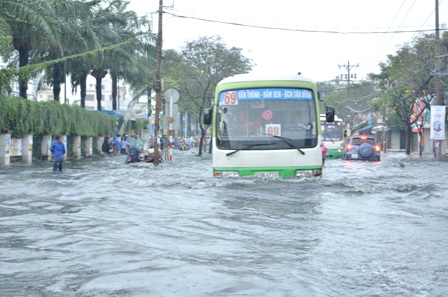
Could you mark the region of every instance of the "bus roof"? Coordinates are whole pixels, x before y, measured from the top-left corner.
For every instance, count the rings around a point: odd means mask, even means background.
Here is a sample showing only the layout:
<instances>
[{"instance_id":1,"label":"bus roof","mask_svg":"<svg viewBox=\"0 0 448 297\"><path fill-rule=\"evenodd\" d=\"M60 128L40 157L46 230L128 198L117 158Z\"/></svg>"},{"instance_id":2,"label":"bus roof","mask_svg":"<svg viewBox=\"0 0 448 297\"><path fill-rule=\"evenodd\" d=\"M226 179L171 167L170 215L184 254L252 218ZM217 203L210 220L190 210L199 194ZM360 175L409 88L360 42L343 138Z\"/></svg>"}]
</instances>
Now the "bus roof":
<instances>
[{"instance_id":1,"label":"bus roof","mask_svg":"<svg viewBox=\"0 0 448 297\"><path fill-rule=\"evenodd\" d=\"M258 81L297 81L308 82L313 83L313 81L307 77L304 76L299 73L295 74L283 74L261 73L249 73L245 74L239 74L228 77L220 81L218 85L229 83L241 82Z\"/></svg>"}]
</instances>

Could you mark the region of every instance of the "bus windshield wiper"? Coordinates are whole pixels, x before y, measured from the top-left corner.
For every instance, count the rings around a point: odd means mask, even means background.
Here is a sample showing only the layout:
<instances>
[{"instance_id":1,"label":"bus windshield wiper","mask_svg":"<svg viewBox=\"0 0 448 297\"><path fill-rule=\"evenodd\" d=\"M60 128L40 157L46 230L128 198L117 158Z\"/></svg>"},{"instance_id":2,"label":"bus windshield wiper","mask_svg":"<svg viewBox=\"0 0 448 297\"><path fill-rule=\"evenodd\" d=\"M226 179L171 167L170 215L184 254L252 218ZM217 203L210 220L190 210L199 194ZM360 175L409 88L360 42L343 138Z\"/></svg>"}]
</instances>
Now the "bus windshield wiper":
<instances>
[{"instance_id":1,"label":"bus windshield wiper","mask_svg":"<svg viewBox=\"0 0 448 297\"><path fill-rule=\"evenodd\" d=\"M284 137L275 135L270 135L270 136L281 139L283 141L287 144L292 148L296 149L303 155L305 155L305 152L298 147L295 146L292 142L293 140L289 138Z\"/></svg>"},{"instance_id":2,"label":"bus windshield wiper","mask_svg":"<svg viewBox=\"0 0 448 297\"><path fill-rule=\"evenodd\" d=\"M328 136L328 137L333 144L334 142L332 138L328 133L326 129L325 131L325 135Z\"/></svg>"},{"instance_id":3,"label":"bus windshield wiper","mask_svg":"<svg viewBox=\"0 0 448 297\"><path fill-rule=\"evenodd\" d=\"M241 150L245 150L253 147L267 145L271 145L275 144L275 142L272 142L268 143L258 143L247 145L243 147L240 149L235 150L235 151L228 153L225 155L227 156L231 155Z\"/></svg>"}]
</instances>

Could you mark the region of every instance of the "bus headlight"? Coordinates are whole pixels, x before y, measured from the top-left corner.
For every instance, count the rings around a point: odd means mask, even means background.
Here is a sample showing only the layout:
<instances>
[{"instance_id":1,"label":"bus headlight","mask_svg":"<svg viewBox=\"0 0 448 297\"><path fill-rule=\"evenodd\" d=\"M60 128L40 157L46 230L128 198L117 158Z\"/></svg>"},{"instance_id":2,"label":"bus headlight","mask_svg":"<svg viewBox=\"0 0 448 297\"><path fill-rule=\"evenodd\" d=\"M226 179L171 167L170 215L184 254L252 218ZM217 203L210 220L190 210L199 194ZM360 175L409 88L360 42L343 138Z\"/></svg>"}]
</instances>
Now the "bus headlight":
<instances>
[{"instance_id":1,"label":"bus headlight","mask_svg":"<svg viewBox=\"0 0 448 297\"><path fill-rule=\"evenodd\" d=\"M318 176L322 175L322 170L296 170L295 173L295 177L309 177Z\"/></svg>"},{"instance_id":2,"label":"bus headlight","mask_svg":"<svg viewBox=\"0 0 448 297\"><path fill-rule=\"evenodd\" d=\"M213 171L213 176L216 177L239 177L239 172L237 171L221 171L215 170L217 171Z\"/></svg>"}]
</instances>

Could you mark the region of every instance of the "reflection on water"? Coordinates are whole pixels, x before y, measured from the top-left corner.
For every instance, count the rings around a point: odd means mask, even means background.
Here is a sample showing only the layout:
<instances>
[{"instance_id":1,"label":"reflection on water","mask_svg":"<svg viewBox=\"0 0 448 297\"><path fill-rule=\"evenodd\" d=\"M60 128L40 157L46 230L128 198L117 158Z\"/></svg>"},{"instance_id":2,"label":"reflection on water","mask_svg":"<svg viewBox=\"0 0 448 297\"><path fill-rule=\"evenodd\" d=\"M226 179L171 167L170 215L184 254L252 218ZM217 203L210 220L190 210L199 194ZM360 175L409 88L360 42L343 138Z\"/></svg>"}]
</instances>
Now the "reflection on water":
<instances>
[{"instance_id":1,"label":"reflection on water","mask_svg":"<svg viewBox=\"0 0 448 297\"><path fill-rule=\"evenodd\" d=\"M151 164L125 164L123 155L64 162L66 171L59 175L51 173L51 162L41 162L31 167L18 165L0 170L0 296L446 296L448 276L447 227L447 186L442 173L448 169L448 164L407 158L401 154L387 154L382 162L373 163L336 160L327 160L323 179L288 180L240 179L215 179L211 177L211 156L197 157L193 151L175 152L174 163L155 167Z\"/></svg>"}]
</instances>

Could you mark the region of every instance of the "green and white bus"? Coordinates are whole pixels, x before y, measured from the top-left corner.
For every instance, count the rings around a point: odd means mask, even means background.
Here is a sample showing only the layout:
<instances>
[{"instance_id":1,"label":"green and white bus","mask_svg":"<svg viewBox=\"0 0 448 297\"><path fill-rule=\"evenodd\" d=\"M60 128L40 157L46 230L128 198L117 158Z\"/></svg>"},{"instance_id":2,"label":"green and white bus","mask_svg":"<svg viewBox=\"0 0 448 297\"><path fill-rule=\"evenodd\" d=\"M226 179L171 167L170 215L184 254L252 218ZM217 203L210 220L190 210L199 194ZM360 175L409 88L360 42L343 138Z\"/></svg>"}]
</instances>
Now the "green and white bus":
<instances>
[{"instance_id":1,"label":"green and white bus","mask_svg":"<svg viewBox=\"0 0 448 297\"><path fill-rule=\"evenodd\" d=\"M333 122L326 121L326 115L321 114L321 122L322 136L324 144L328 149L327 153L325 157L327 159L342 158L343 153L344 137L344 132L343 121L339 117L335 116Z\"/></svg>"},{"instance_id":2,"label":"green and white bus","mask_svg":"<svg viewBox=\"0 0 448 297\"><path fill-rule=\"evenodd\" d=\"M204 117L204 124L213 126L213 175L217 177L238 177L255 176L270 178L321 176L322 172L322 142L317 87L315 83L299 73L294 75L273 76L269 75L243 74L229 77L219 82L216 88L213 108L205 110ZM330 121L334 115L334 109L330 107L327 111Z\"/></svg>"}]
</instances>

